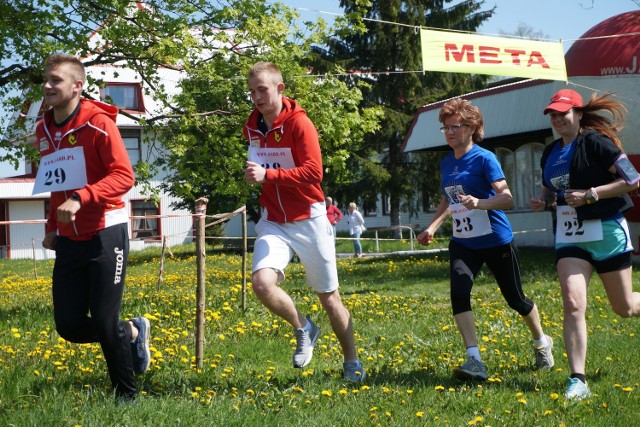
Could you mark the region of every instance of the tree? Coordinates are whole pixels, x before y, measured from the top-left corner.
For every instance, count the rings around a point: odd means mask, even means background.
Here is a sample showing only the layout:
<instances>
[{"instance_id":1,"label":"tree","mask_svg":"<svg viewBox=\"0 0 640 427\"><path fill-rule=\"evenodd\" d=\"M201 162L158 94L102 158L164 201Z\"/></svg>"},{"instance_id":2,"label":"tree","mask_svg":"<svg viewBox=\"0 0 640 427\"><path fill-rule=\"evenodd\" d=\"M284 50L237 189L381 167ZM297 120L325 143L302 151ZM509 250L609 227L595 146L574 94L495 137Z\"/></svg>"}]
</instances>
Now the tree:
<instances>
[{"instance_id":1,"label":"tree","mask_svg":"<svg viewBox=\"0 0 640 427\"><path fill-rule=\"evenodd\" d=\"M403 0L383 1L341 0L349 27L366 29L359 33L340 34L332 39L327 50L319 52L322 58L333 58L348 69L355 71L350 80L367 83L364 102L366 106L380 105L385 113L380 132L368 135L362 150L352 158L350 165L359 179L352 184L335 188L332 192L352 198L359 196L365 203L374 201L378 193L390 196L390 225L399 225L401 209L415 210L416 192L424 198L433 197L438 192L437 163L441 156L434 153L405 154L401 150L404 138L417 108L427 103L461 94L483 86L488 78L479 75L444 73L421 73L421 63L419 34L417 30L420 26L469 31L475 31L481 23L492 15L493 9L481 11L484 1L467 0L445 8L453 0ZM408 204L401 206L401 200L406 200Z\"/></svg>"},{"instance_id":2,"label":"tree","mask_svg":"<svg viewBox=\"0 0 640 427\"><path fill-rule=\"evenodd\" d=\"M109 63L133 69L142 76L145 89L165 106L162 114L140 121L157 139L158 162L141 162L136 169L139 182L145 183L161 168L168 174L161 188L182 199L182 207L192 207L194 200L203 195L209 196L209 212L228 211L254 197L257 191L245 184L242 175L246 153L246 143L242 140L241 128L252 107L246 91L246 72L251 64L259 60L271 60L279 64L285 73L287 94L299 100L319 129L326 169L340 175L353 149L358 149L364 135L377 129L378 108L360 108L362 97L359 87L350 87L333 77L311 76L307 67L312 45L325 42L327 27L324 21L298 26L295 12L277 3L268 5L265 1L235 0L219 3L212 0L172 0L152 1L132 8L129 0L97 0L90 2L62 0L51 6L34 9L29 1L20 0L9 8L11 21L34 32L31 42L25 40L3 20L0 30L10 38L0 40L0 52L12 52L11 63L0 70L1 96L10 89L26 89L26 96L33 100L40 99L41 63L53 51L71 52L85 59L88 66ZM171 67L182 71L181 94L170 97L157 73L158 67ZM15 97L8 102L15 107L22 100ZM341 73L339 67L328 65L330 72ZM9 133L2 143L7 146L14 133ZM96 37L89 39L88 34L97 29Z\"/></svg>"}]
</instances>

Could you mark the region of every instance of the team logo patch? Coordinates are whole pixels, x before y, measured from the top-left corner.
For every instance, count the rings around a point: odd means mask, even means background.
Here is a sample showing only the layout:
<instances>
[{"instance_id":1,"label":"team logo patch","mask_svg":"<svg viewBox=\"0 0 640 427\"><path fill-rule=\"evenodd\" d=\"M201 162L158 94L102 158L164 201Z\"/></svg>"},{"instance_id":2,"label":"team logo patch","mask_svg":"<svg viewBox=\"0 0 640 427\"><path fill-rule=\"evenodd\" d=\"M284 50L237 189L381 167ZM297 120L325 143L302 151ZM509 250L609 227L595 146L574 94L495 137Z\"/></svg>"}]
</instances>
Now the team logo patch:
<instances>
[{"instance_id":1,"label":"team logo patch","mask_svg":"<svg viewBox=\"0 0 640 427\"><path fill-rule=\"evenodd\" d=\"M274 134L274 138L276 142L280 142L281 138L281 137L280 133L276 132Z\"/></svg>"},{"instance_id":2,"label":"team logo patch","mask_svg":"<svg viewBox=\"0 0 640 427\"><path fill-rule=\"evenodd\" d=\"M77 142L77 140L74 134L70 134L68 137L68 141L70 145L75 145Z\"/></svg>"}]
</instances>

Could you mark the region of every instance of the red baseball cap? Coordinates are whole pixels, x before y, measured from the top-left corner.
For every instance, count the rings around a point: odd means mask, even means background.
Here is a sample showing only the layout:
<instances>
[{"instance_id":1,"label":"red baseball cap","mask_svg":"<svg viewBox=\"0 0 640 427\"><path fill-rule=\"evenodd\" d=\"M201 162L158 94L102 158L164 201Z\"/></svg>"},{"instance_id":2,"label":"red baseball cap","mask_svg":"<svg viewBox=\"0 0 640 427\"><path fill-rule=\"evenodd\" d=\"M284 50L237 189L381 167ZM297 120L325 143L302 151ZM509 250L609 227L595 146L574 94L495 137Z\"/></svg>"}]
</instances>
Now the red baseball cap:
<instances>
[{"instance_id":1,"label":"red baseball cap","mask_svg":"<svg viewBox=\"0 0 640 427\"><path fill-rule=\"evenodd\" d=\"M544 113L546 116L550 111L565 112L574 107L583 107L583 101L581 95L577 92L573 90L569 89L562 89L557 92L551 99L549 105L545 108Z\"/></svg>"}]
</instances>

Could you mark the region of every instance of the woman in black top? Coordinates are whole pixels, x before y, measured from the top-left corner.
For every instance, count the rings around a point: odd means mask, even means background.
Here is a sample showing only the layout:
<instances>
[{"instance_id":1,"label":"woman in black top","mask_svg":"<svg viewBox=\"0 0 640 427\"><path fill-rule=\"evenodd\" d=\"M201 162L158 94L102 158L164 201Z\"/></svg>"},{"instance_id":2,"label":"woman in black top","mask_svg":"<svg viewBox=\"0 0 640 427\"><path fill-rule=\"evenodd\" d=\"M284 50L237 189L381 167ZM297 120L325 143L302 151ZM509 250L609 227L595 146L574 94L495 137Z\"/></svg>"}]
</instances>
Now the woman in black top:
<instances>
[{"instance_id":1,"label":"woman in black top","mask_svg":"<svg viewBox=\"0 0 640 427\"><path fill-rule=\"evenodd\" d=\"M542 158L543 186L540 196L529 201L534 212L556 207L555 241L556 263L563 299L563 334L571 375L564 397L570 399L582 399L590 395L585 376L587 344L586 310L588 285L594 269L601 279L614 312L622 317L640 316L640 293L632 292L631 261L632 248L628 225L622 212L632 206L627 193L638 188L639 184L632 177L633 167L625 173L624 167L630 165L622 150L621 143L616 134L624 121L625 107L607 94L598 97L593 94L587 104L583 104L582 97L574 90L562 89L554 95L543 114L550 114L550 123L560 138L545 148ZM596 113L601 110L608 111L608 117Z\"/></svg>"}]
</instances>

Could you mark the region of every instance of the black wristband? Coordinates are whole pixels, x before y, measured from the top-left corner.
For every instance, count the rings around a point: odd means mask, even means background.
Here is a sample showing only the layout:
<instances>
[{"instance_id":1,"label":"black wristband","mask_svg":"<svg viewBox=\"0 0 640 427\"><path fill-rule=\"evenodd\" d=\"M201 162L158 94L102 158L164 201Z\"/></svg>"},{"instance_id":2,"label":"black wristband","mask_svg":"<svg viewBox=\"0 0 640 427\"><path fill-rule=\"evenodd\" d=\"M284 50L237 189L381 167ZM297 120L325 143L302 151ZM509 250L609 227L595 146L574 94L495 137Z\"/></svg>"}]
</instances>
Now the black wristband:
<instances>
[{"instance_id":1,"label":"black wristband","mask_svg":"<svg viewBox=\"0 0 640 427\"><path fill-rule=\"evenodd\" d=\"M77 192L73 192L70 197L73 200L77 201L77 202L81 203L81 199L79 194Z\"/></svg>"}]
</instances>

